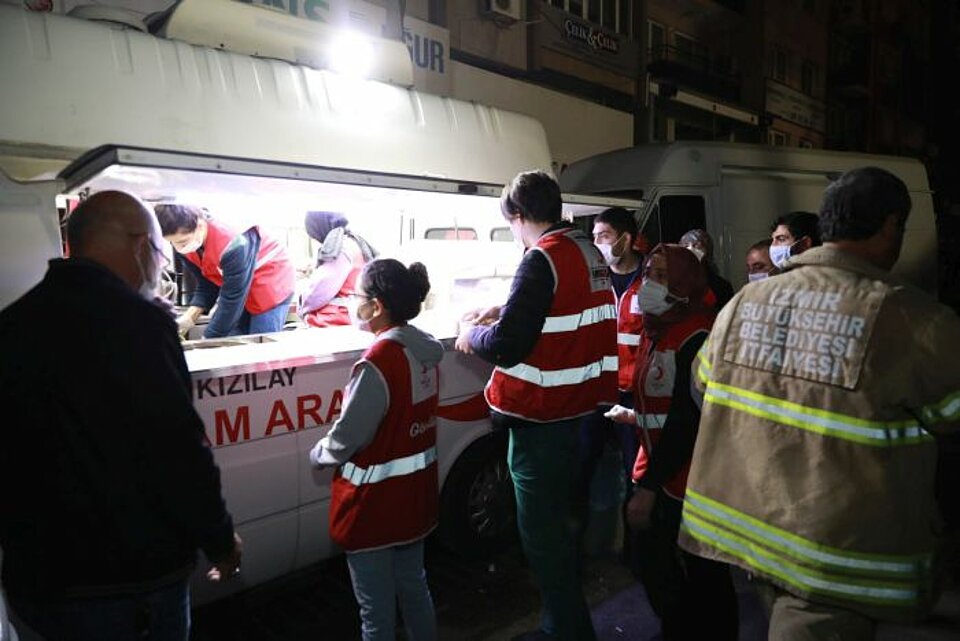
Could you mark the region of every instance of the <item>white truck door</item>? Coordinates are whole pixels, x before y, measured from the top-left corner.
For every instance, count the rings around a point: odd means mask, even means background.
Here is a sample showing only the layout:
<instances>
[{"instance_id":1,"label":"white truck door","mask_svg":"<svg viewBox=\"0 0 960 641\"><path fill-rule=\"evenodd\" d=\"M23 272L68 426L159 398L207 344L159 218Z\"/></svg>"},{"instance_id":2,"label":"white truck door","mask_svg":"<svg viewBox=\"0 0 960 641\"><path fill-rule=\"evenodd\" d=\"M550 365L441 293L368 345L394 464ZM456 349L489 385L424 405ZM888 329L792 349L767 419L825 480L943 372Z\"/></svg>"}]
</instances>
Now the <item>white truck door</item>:
<instances>
[{"instance_id":1,"label":"white truck door","mask_svg":"<svg viewBox=\"0 0 960 641\"><path fill-rule=\"evenodd\" d=\"M55 198L63 190L63 184L59 181L20 183L8 177L0 170L0 273L4 274L0 282L0 309L4 308L24 294L42 279L47 267L48 260L62 256L61 236Z\"/></svg>"}]
</instances>

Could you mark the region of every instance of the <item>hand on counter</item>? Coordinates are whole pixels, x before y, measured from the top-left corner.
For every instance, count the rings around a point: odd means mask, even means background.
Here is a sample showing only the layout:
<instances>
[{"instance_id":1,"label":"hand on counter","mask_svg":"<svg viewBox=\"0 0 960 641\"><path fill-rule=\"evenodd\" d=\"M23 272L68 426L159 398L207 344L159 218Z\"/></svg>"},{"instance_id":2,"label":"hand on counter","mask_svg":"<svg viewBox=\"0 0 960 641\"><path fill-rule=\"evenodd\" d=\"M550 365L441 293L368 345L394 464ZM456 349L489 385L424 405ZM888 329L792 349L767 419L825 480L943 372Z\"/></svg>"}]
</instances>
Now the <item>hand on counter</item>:
<instances>
[{"instance_id":1,"label":"hand on counter","mask_svg":"<svg viewBox=\"0 0 960 641\"><path fill-rule=\"evenodd\" d=\"M198 318L203 314L203 310L201 308L194 306L189 306L182 314L175 319L178 327L178 332L180 335L185 337L191 328L195 326Z\"/></svg>"},{"instance_id":2,"label":"hand on counter","mask_svg":"<svg viewBox=\"0 0 960 641\"><path fill-rule=\"evenodd\" d=\"M493 306L491 307L472 310L466 313L461 317L461 321L467 322L476 325L489 325L499 320L501 308L500 306Z\"/></svg>"},{"instance_id":3,"label":"hand on counter","mask_svg":"<svg viewBox=\"0 0 960 641\"><path fill-rule=\"evenodd\" d=\"M189 331L195 324L195 320L187 314L176 317L176 321L178 329L178 333L182 336L186 336Z\"/></svg>"},{"instance_id":4,"label":"hand on counter","mask_svg":"<svg viewBox=\"0 0 960 641\"><path fill-rule=\"evenodd\" d=\"M473 350L470 343L470 338L472 331L472 324L461 322L459 332L455 342L455 349L460 352L467 354L473 354Z\"/></svg>"}]
</instances>

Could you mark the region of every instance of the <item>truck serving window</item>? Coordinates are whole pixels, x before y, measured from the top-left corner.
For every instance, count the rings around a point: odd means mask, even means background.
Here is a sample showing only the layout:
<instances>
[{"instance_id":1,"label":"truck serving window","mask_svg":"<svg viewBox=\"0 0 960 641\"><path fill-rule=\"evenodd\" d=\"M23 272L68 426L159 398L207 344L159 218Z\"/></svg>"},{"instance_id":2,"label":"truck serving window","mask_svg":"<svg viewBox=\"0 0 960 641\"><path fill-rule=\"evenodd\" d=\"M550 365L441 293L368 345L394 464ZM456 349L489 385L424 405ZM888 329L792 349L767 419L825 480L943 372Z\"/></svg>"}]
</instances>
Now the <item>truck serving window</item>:
<instances>
[{"instance_id":1,"label":"truck serving window","mask_svg":"<svg viewBox=\"0 0 960 641\"><path fill-rule=\"evenodd\" d=\"M425 238L429 240L478 240L478 235L475 229L459 227L447 227L443 228L431 228L426 230L425 234Z\"/></svg>"}]
</instances>

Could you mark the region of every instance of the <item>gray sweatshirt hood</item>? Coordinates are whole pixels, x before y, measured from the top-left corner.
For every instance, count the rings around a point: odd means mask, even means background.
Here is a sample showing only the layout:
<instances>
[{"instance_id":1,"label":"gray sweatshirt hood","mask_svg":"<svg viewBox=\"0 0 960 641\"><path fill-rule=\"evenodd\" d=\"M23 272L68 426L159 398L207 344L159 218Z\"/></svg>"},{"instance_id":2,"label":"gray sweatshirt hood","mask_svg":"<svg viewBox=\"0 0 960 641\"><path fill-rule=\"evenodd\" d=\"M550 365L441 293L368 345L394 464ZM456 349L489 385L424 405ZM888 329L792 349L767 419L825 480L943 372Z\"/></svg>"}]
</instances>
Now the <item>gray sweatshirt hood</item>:
<instances>
[{"instance_id":1,"label":"gray sweatshirt hood","mask_svg":"<svg viewBox=\"0 0 960 641\"><path fill-rule=\"evenodd\" d=\"M429 334L411 325L391 328L380 337L394 340L404 345L418 361L424 365L429 366L438 364L443 357L444 351L442 343Z\"/></svg>"}]
</instances>

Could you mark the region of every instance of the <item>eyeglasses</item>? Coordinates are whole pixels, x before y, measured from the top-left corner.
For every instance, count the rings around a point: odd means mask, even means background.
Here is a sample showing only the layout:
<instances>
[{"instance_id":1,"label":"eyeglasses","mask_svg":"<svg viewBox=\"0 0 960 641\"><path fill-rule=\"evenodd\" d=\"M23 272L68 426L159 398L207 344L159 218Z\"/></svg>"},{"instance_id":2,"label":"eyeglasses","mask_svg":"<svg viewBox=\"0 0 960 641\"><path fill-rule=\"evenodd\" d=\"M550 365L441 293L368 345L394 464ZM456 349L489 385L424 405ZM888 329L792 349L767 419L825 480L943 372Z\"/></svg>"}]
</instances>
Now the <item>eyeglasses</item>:
<instances>
[{"instance_id":1,"label":"eyeglasses","mask_svg":"<svg viewBox=\"0 0 960 641\"><path fill-rule=\"evenodd\" d=\"M168 266L170 261L162 249L157 246L149 232L141 232L137 233L127 232L127 235L132 238L146 237L151 249L155 255L159 257L159 264L160 268L164 268Z\"/></svg>"}]
</instances>

